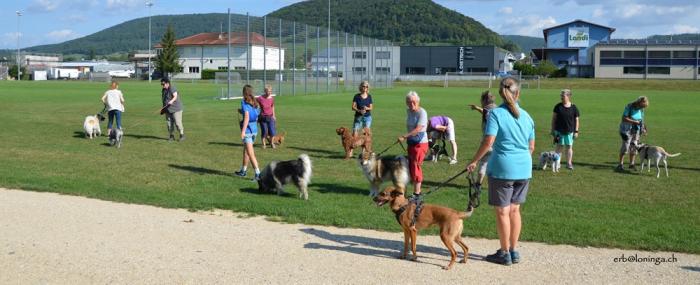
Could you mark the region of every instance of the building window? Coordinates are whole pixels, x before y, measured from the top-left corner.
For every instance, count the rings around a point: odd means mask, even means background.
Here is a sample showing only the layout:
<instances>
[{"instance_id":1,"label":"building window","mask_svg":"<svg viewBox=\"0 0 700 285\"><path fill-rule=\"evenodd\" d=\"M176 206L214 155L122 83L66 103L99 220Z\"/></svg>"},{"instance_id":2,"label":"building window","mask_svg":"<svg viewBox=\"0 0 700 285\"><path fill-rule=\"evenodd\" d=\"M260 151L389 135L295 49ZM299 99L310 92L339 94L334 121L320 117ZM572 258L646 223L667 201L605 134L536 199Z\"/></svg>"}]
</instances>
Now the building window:
<instances>
[{"instance_id":1,"label":"building window","mask_svg":"<svg viewBox=\"0 0 700 285\"><path fill-rule=\"evenodd\" d=\"M649 58L671 58L671 51L649 51Z\"/></svg>"},{"instance_id":2,"label":"building window","mask_svg":"<svg viewBox=\"0 0 700 285\"><path fill-rule=\"evenodd\" d=\"M200 68L196 66L192 66L188 68L190 74L191 73L199 73Z\"/></svg>"},{"instance_id":3,"label":"building window","mask_svg":"<svg viewBox=\"0 0 700 285\"><path fill-rule=\"evenodd\" d=\"M353 59L366 59L366 55L367 55L366 51L353 51L352 56Z\"/></svg>"},{"instance_id":4,"label":"building window","mask_svg":"<svg viewBox=\"0 0 700 285\"><path fill-rule=\"evenodd\" d=\"M670 67L648 67L648 74L655 74L670 75Z\"/></svg>"},{"instance_id":5,"label":"building window","mask_svg":"<svg viewBox=\"0 0 700 285\"><path fill-rule=\"evenodd\" d=\"M464 71L468 72L473 73L484 73L488 72L488 68L484 67L470 67L472 68L468 68Z\"/></svg>"},{"instance_id":6,"label":"building window","mask_svg":"<svg viewBox=\"0 0 700 285\"><path fill-rule=\"evenodd\" d=\"M425 74L425 70L426 71L424 67L406 67L405 69L405 73L408 74Z\"/></svg>"},{"instance_id":7,"label":"building window","mask_svg":"<svg viewBox=\"0 0 700 285\"><path fill-rule=\"evenodd\" d=\"M375 71L376 73L380 73L385 74L390 72L390 67L376 67Z\"/></svg>"},{"instance_id":8,"label":"building window","mask_svg":"<svg viewBox=\"0 0 700 285\"><path fill-rule=\"evenodd\" d=\"M353 67L353 69L352 69L355 74L365 74L366 72L366 67Z\"/></svg>"},{"instance_id":9,"label":"building window","mask_svg":"<svg viewBox=\"0 0 700 285\"><path fill-rule=\"evenodd\" d=\"M235 66L234 69L237 70L244 70L247 68L244 66Z\"/></svg>"},{"instance_id":10,"label":"building window","mask_svg":"<svg viewBox=\"0 0 700 285\"><path fill-rule=\"evenodd\" d=\"M600 51L600 57L603 58L622 58L622 51L617 50L602 50L604 51Z\"/></svg>"},{"instance_id":11,"label":"building window","mask_svg":"<svg viewBox=\"0 0 700 285\"><path fill-rule=\"evenodd\" d=\"M375 56L377 60L378 59L389 59L391 58L390 53L389 51L378 51Z\"/></svg>"},{"instance_id":12,"label":"building window","mask_svg":"<svg viewBox=\"0 0 700 285\"><path fill-rule=\"evenodd\" d=\"M456 73L457 71L456 67L436 67L435 70L435 74L444 74L449 72L450 73Z\"/></svg>"},{"instance_id":13,"label":"building window","mask_svg":"<svg viewBox=\"0 0 700 285\"><path fill-rule=\"evenodd\" d=\"M624 58L645 58L645 52L643 51L624 51Z\"/></svg>"},{"instance_id":14,"label":"building window","mask_svg":"<svg viewBox=\"0 0 700 285\"><path fill-rule=\"evenodd\" d=\"M677 58L681 59L695 58L694 56L694 52L692 51L673 51L673 58Z\"/></svg>"},{"instance_id":15,"label":"building window","mask_svg":"<svg viewBox=\"0 0 700 285\"><path fill-rule=\"evenodd\" d=\"M644 67L634 66L625 66L623 69L623 73L626 74L644 74Z\"/></svg>"},{"instance_id":16,"label":"building window","mask_svg":"<svg viewBox=\"0 0 700 285\"><path fill-rule=\"evenodd\" d=\"M228 67L226 66L218 66L217 69L220 70L228 70Z\"/></svg>"}]
</instances>

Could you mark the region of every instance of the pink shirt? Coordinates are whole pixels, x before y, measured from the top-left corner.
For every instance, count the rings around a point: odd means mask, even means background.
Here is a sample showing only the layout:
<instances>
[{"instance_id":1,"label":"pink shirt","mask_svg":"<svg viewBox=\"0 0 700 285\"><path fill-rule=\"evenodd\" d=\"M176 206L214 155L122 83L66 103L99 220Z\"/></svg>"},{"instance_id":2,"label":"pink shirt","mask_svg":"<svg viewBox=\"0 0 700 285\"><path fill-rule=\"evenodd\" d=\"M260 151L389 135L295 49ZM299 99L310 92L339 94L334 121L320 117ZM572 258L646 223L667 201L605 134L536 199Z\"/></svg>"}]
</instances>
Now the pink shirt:
<instances>
[{"instance_id":1,"label":"pink shirt","mask_svg":"<svg viewBox=\"0 0 700 285\"><path fill-rule=\"evenodd\" d=\"M267 98L264 97L264 96L260 96L256 98L260 106L262 111L261 115L266 116L273 116L274 99L271 95Z\"/></svg>"}]
</instances>

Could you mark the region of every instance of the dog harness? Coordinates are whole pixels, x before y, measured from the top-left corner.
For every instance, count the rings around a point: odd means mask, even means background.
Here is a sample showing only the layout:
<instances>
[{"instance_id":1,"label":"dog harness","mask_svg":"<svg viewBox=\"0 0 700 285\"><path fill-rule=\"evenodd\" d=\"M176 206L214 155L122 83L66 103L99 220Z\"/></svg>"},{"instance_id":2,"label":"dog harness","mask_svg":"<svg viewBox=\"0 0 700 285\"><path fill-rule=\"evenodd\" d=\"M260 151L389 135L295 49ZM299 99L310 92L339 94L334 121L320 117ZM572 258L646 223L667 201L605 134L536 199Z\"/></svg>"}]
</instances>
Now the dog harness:
<instances>
[{"instance_id":1,"label":"dog harness","mask_svg":"<svg viewBox=\"0 0 700 285\"><path fill-rule=\"evenodd\" d=\"M422 201L409 200L406 204L402 206L395 212L395 216L398 223L400 224L400 217L406 210L410 204L415 203L416 205L416 209L414 210L414 214L411 220L411 222L410 226L413 227L422 209L423 205Z\"/></svg>"}]
</instances>

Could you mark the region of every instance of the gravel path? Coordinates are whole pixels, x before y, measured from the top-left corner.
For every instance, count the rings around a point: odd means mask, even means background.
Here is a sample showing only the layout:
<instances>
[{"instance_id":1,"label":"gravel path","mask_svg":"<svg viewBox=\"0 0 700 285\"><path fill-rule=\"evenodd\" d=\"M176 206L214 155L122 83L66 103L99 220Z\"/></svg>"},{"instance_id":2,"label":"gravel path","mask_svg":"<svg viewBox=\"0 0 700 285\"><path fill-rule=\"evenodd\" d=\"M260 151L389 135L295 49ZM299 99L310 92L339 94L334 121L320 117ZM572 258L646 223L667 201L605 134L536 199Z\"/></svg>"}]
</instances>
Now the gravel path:
<instances>
[{"instance_id":1,"label":"gravel path","mask_svg":"<svg viewBox=\"0 0 700 285\"><path fill-rule=\"evenodd\" d=\"M492 240L465 238L471 250L468 264L458 264L449 272L440 268L448 263L448 254L437 236L419 236L419 263L396 259L403 242L402 234L365 230L270 222L261 217L245 218L228 211L198 212L116 203L57 194L0 189L0 284L102 284L106 283L131 284L191 284L214 283L239 284L432 284L495 283L629 283L698 284L700 280L700 256L690 254L576 247L525 242L521 246L522 263L508 267L491 264L481 260L484 255L493 251L499 242ZM639 257L675 257L676 261L656 265L652 262L614 262L614 258L635 256Z\"/></svg>"}]
</instances>

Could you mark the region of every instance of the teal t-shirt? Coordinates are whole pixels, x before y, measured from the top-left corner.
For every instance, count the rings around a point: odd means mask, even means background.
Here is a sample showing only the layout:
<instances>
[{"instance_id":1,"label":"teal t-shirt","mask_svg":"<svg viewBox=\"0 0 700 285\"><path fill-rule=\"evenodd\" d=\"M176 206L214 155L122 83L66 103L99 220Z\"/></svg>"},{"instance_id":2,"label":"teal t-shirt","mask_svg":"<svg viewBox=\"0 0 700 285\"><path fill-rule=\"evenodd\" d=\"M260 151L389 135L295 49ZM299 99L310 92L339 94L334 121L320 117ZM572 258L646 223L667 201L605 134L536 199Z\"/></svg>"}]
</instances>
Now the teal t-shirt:
<instances>
[{"instance_id":1,"label":"teal t-shirt","mask_svg":"<svg viewBox=\"0 0 700 285\"><path fill-rule=\"evenodd\" d=\"M495 140L493 146L493 150L489 159L487 169L487 175L494 178L506 180L519 180L532 178L532 158L529 149L529 141L535 140L535 133L534 122L527 112L518 106L520 114L519 119L513 118L505 104L491 110L486 124L485 135L490 136L495 136Z\"/></svg>"},{"instance_id":2,"label":"teal t-shirt","mask_svg":"<svg viewBox=\"0 0 700 285\"><path fill-rule=\"evenodd\" d=\"M627 117L628 116L633 120L640 121L638 120L643 120L644 115L643 110L644 109L639 109L633 108L631 104L627 104L625 108L623 113L623 117Z\"/></svg>"}]
</instances>

